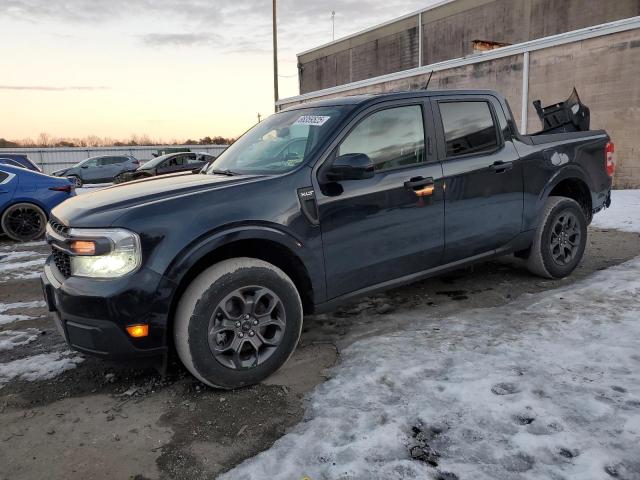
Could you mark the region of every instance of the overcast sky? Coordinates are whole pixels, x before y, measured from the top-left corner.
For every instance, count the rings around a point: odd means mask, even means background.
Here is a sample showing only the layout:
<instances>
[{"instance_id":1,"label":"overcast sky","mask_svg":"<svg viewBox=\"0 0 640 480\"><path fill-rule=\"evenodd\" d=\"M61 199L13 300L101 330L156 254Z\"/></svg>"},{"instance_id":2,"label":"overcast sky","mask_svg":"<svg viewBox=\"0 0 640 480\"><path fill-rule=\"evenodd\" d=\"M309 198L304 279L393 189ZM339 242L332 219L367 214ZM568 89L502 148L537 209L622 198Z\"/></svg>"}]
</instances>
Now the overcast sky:
<instances>
[{"instance_id":1,"label":"overcast sky","mask_svg":"<svg viewBox=\"0 0 640 480\"><path fill-rule=\"evenodd\" d=\"M127 138L133 134L145 134L163 140L197 138L207 135L237 136L254 123L258 112L268 116L272 111L271 0L0 0L0 54L2 61L0 80L0 137L15 139L38 136L42 131L54 136L77 136L94 135ZM336 36L340 37L432 4L436 0L279 0L281 97L298 95L296 53L331 41L331 10L336 10Z\"/></svg>"}]
</instances>

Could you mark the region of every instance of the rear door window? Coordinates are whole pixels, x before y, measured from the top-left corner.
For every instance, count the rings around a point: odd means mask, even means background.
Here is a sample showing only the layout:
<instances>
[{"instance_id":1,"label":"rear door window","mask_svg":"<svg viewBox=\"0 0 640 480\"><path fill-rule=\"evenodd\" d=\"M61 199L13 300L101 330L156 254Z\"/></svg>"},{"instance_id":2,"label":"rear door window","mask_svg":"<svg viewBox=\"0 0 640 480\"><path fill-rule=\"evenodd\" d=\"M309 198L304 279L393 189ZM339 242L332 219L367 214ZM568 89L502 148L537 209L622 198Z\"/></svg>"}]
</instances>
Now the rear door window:
<instances>
[{"instance_id":1,"label":"rear door window","mask_svg":"<svg viewBox=\"0 0 640 480\"><path fill-rule=\"evenodd\" d=\"M438 103L443 125L446 148L446 156L451 157L470 154L476 154L493 151L498 147L499 143L497 131L489 104L484 101L460 101L448 102L444 101Z\"/></svg>"}]
</instances>

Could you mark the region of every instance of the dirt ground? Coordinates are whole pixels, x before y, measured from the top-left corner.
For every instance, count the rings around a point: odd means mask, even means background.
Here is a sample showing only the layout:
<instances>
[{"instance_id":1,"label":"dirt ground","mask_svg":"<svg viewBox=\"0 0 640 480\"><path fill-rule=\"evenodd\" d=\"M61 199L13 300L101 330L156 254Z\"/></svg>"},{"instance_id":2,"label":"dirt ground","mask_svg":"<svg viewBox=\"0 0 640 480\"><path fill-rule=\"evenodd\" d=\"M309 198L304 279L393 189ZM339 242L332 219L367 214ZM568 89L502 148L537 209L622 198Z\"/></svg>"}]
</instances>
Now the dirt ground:
<instances>
[{"instance_id":1,"label":"dirt ground","mask_svg":"<svg viewBox=\"0 0 640 480\"><path fill-rule=\"evenodd\" d=\"M401 312L409 309L422 312L432 320L474 308L502 305L524 294L539 292L572 283L592 273L640 255L639 234L591 229L586 259L570 278L560 281L548 281L531 276L517 259L508 258L487 263L357 301L333 313L306 318L300 345L288 365L264 384L231 392L216 391L203 386L192 378L177 364L164 378L151 369L136 369L108 363L88 357L78 367L51 380L30 382L14 379L0 386L0 479L67 478L97 479L116 478L161 479L188 479L211 478L267 448L291 427L304 419L304 395L330 375L330 369L339 359L340 350L357 339L370 335L383 335L403 327ZM0 364L43 353L66 350L45 308L11 310L11 315L25 314L36 318L0 325L0 331L34 329L39 332L38 340L0 353ZM14 274L0 278L0 304L42 300L39 281L31 275ZM18 246L0 238L0 265L6 253L26 251L44 254L48 249L45 245Z\"/></svg>"}]
</instances>

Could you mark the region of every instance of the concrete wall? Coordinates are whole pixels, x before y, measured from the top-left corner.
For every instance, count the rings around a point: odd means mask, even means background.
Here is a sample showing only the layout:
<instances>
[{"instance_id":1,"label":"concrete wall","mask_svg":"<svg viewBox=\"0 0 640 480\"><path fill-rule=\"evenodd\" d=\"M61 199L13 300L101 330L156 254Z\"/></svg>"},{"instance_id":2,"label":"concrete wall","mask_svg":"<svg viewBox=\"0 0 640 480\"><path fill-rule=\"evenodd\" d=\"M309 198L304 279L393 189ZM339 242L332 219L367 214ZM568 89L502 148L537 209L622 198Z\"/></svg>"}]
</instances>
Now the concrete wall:
<instances>
[{"instance_id":1,"label":"concrete wall","mask_svg":"<svg viewBox=\"0 0 640 480\"><path fill-rule=\"evenodd\" d=\"M640 15L640 0L457 0L422 12L422 65L465 56L473 53L472 41L477 39L510 43L517 43L630 17ZM365 32L300 55L298 59L300 66L300 93L306 93L419 66L419 44L418 31L419 15L414 15Z\"/></svg>"},{"instance_id":2,"label":"concrete wall","mask_svg":"<svg viewBox=\"0 0 640 480\"><path fill-rule=\"evenodd\" d=\"M607 130L615 144L617 164L615 182L617 188L640 188L640 31L633 30L530 53L529 103L538 98L543 99L543 103L564 99L570 92L571 86L575 85L582 100L591 110L591 128ZM536 127L540 124L534 109L528 108L529 125Z\"/></svg>"},{"instance_id":3,"label":"concrete wall","mask_svg":"<svg viewBox=\"0 0 640 480\"><path fill-rule=\"evenodd\" d=\"M582 100L591 109L592 129L606 129L616 144L617 169L614 183L617 188L640 188L640 28L531 52L529 61L528 132L535 132L542 127L531 103L538 98L545 105L566 99L575 85ZM523 81L523 53L507 57L475 63L434 73L430 88L486 88L498 90L507 97L520 127ZM351 89L347 92L316 96L313 100L360 93L380 93L421 88L427 82L428 72L397 80L378 82L372 85ZM301 101L293 99L280 107L284 108Z\"/></svg>"}]
</instances>

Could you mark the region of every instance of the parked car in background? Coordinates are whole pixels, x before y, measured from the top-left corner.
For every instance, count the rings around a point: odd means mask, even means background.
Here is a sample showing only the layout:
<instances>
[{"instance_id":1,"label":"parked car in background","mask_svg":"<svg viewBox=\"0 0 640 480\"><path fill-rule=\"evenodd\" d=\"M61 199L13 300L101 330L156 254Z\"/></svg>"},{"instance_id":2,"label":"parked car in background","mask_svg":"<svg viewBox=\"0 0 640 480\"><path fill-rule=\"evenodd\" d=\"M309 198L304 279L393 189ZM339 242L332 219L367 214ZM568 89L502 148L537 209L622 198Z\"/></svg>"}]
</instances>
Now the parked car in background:
<instances>
[{"instance_id":1,"label":"parked car in background","mask_svg":"<svg viewBox=\"0 0 640 480\"><path fill-rule=\"evenodd\" d=\"M131 155L106 155L88 158L70 168L53 172L53 176L66 177L73 181L77 189L85 184L96 183L108 183L113 181L115 177L124 172L129 172L134 171L140 166L140 162Z\"/></svg>"},{"instance_id":2,"label":"parked car in background","mask_svg":"<svg viewBox=\"0 0 640 480\"><path fill-rule=\"evenodd\" d=\"M262 381L285 363L299 340L304 314L323 313L356 298L500 256L516 254L533 274L554 280L570 275L582 260L587 242L587 226L595 213L609 206L614 165L614 146L605 130L594 130L521 135L505 98L494 91L421 91L344 97L299 105L277 113L253 128L226 150L203 175L175 175L102 190L66 202L53 210L46 237L53 247L42 277L48 306L71 348L106 358L158 357L164 366L173 347L189 372L211 387L234 388ZM294 147L283 157L281 148Z\"/></svg>"},{"instance_id":3,"label":"parked car in background","mask_svg":"<svg viewBox=\"0 0 640 480\"><path fill-rule=\"evenodd\" d=\"M27 154L19 153L10 153L0 152L0 164L6 164L10 165L19 166L33 171L42 172L41 168L34 163L29 158Z\"/></svg>"},{"instance_id":4,"label":"parked car in background","mask_svg":"<svg viewBox=\"0 0 640 480\"><path fill-rule=\"evenodd\" d=\"M67 199L75 195L74 185L67 179L53 177L21 167L0 164L0 230L12 239L18 241L29 241L40 237L44 234L47 222L51 209Z\"/></svg>"},{"instance_id":5,"label":"parked car in background","mask_svg":"<svg viewBox=\"0 0 640 480\"><path fill-rule=\"evenodd\" d=\"M169 154L154 158L138 168L135 172L127 173L123 173L114 179L114 183L119 183L162 175L175 173L188 172L199 172L206 166L215 160L215 156L207 153L187 152Z\"/></svg>"},{"instance_id":6,"label":"parked car in background","mask_svg":"<svg viewBox=\"0 0 640 480\"><path fill-rule=\"evenodd\" d=\"M152 154L153 157L156 158L160 156L163 156L168 154L177 153L191 152L191 149L184 147L168 147L166 148L160 149L153 153Z\"/></svg>"}]
</instances>

